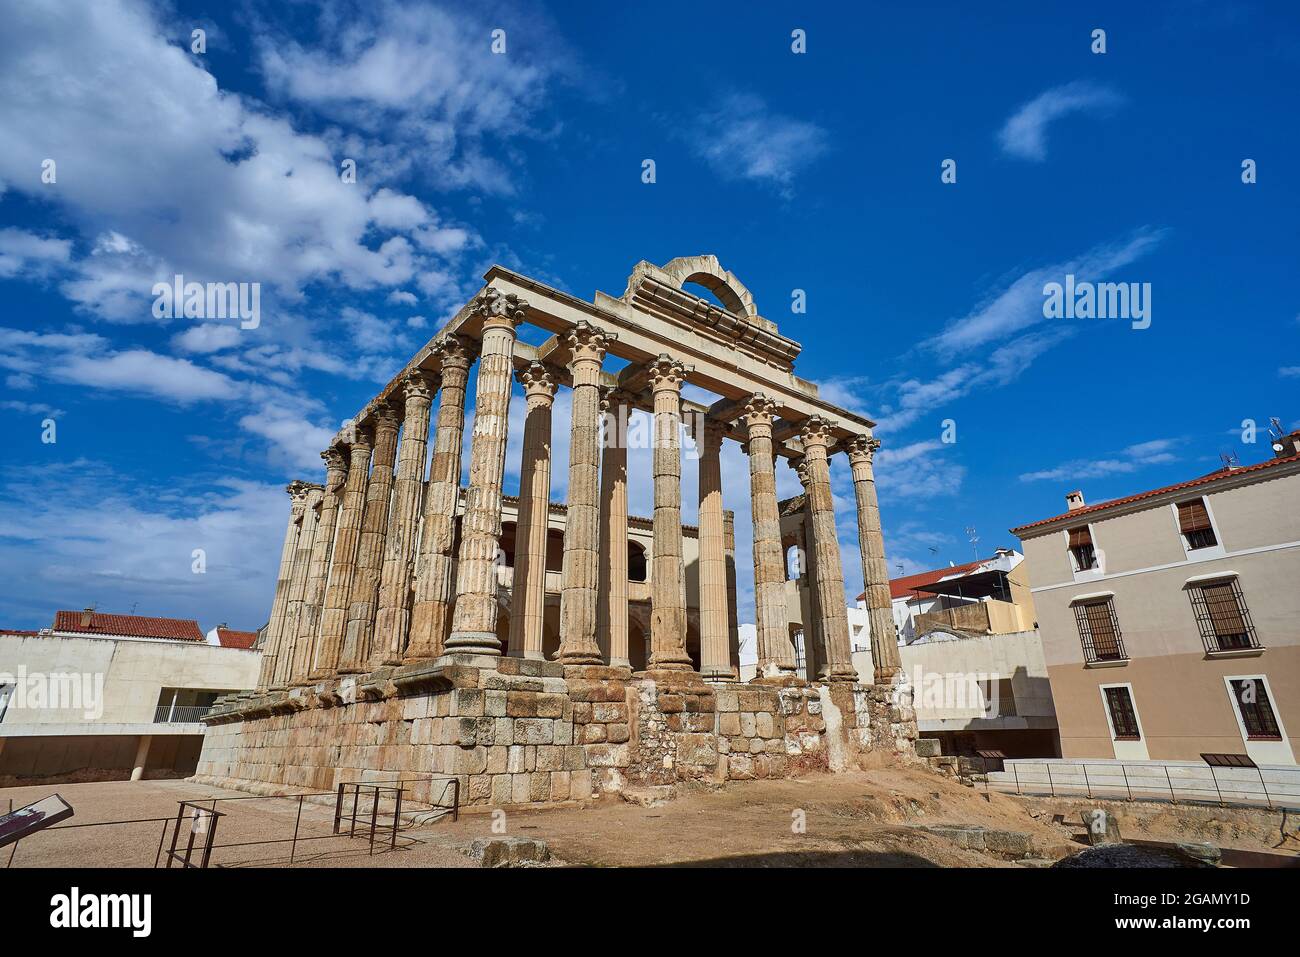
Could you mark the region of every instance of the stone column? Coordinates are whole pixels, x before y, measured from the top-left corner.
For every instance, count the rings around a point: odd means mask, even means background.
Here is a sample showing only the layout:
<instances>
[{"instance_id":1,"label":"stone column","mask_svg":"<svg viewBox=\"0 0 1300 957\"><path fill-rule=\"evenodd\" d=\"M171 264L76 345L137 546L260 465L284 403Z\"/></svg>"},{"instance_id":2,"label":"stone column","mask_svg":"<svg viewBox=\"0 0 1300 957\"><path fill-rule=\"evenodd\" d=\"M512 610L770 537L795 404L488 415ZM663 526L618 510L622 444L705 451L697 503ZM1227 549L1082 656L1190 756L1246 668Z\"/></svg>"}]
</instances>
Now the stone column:
<instances>
[{"instance_id":1,"label":"stone column","mask_svg":"<svg viewBox=\"0 0 1300 957\"><path fill-rule=\"evenodd\" d=\"M737 569L735 555L734 511L724 509L724 552L726 567L728 615L728 657L729 667L739 680L739 627L737 588Z\"/></svg>"},{"instance_id":2,"label":"stone column","mask_svg":"<svg viewBox=\"0 0 1300 957\"><path fill-rule=\"evenodd\" d=\"M373 440L369 432L354 426L349 451L349 466L340 508L330 577L320 629L319 646L316 667L310 676L312 681L332 677L337 671L355 573Z\"/></svg>"},{"instance_id":3,"label":"stone column","mask_svg":"<svg viewBox=\"0 0 1300 957\"><path fill-rule=\"evenodd\" d=\"M466 386L470 366L476 353L477 344L462 336L446 336L434 344L433 352L441 361L441 387L428 482L424 499L409 637L403 660L408 663L435 657L441 653L450 622L450 613L453 603L451 571L461 476Z\"/></svg>"},{"instance_id":4,"label":"stone column","mask_svg":"<svg viewBox=\"0 0 1300 957\"><path fill-rule=\"evenodd\" d=\"M596 641L597 565L599 543L600 375L608 338L604 332L582 321L563 338L570 351L570 371L573 387L567 513L564 543L560 621L560 645L556 659L570 665L599 664L602 658Z\"/></svg>"},{"instance_id":5,"label":"stone column","mask_svg":"<svg viewBox=\"0 0 1300 957\"><path fill-rule=\"evenodd\" d=\"M133 783L142 780L147 764L152 739L152 735L141 735L138 740L136 753L130 778Z\"/></svg>"},{"instance_id":6,"label":"stone column","mask_svg":"<svg viewBox=\"0 0 1300 957\"><path fill-rule=\"evenodd\" d=\"M683 364L662 353L648 369L654 409L653 469L654 504L653 519L653 552L651 576L651 656L647 669L694 670L685 646L686 633L685 576L681 522L681 462L680 457L681 389L687 370Z\"/></svg>"},{"instance_id":7,"label":"stone column","mask_svg":"<svg viewBox=\"0 0 1300 957\"><path fill-rule=\"evenodd\" d=\"M533 362L516 376L525 389L527 411L524 426L518 513L516 527L513 582L508 653L513 657L543 660L546 566L551 476L552 424L553 401L557 390L557 378L551 369L539 362Z\"/></svg>"},{"instance_id":8,"label":"stone column","mask_svg":"<svg viewBox=\"0 0 1300 957\"><path fill-rule=\"evenodd\" d=\"M303 602L299 617L298 632L291 669L290 684L296 686L307 685L314 670L318 648L319 629L331 563L338 513L347 472L345 457L337 448L330 448L320 454L326 462L327 472L326 481L321 500L320 513L314 538Z\"/></svg>"},{"instance_id":9,"label":"stone column","mask_svg":"<svg viewBox=\"0 0 1300 957\"><path fill-rule=\"evenodd\" d=\"M788 616L785 604L784 585L785 577L776 486L772 424L775 403L766 395L754 394L746 403L741 417L748 431L746 447L750 463L754 574L758 662L755 681L793 678L796 668L788 631Z\"/></svg>"},{"instance_id":10,"label":"stone column","mask_svg":"<svg viewBox=\"0 0 1300 957\"><path fill-rule=\"evenodd\" d=\"M858 681L852 662L842 566L836 529L827 450L832 437L833 423L814 415L804 423L800 433L806 466L809 472L809 497L812 509L815 575L821 627L826 658L826 679L832 681Z\"/></svg>"},{"instance_id":11,"label":"stone column","mask_svg":"<svg viewBox=\"0 0 1300 957\"><path fill-rule=\"evenodd\" d=\"M888 575L872 461L880 442L872 437L860 436L849 441L846 447L855 490L861 559L870 626L871 646L875 683L887 683L900 669L900 661L893 618Z\"/></svg>"},{"instance_id":12,"label":"stone column","mask_svg":"<svg viewBox=\"0 0 1300 957\"><path fill-rule=\"evenodd\" d=\"M306 483L295 481L286 487L286 491L291 497L291 513L284 538L275 592L260 664L259 679L256 687L257 693L265 693L275 681L287 610L288 596L296 550L306 499Z\"/></svg>"},{"instance_id":13,"label":"stone column","mask_svg":"<svg viewBox=\"0 0 1300 957\"><path fill-rule=\"evenodd\" d=\"M514 348L517 327L524 319L527 303L489 287L476 301L476 308L483 318L469 478L458 557L456 591L452 630L445 644L445 652L500 655L500 642L497 636L497 569L501 520L502 488L508 432Z\"/></svg>"},{"instance_id":14,"label":"stone column","mask_svg":"<svg viewBox=\"0 0 1300 957\"><path fill-rule=\"evenodd\" d=\"M366 489L353 582L348 605L348 619L340 657L339 674L359 674L368 670L382 563L390 512L390 500L394 477L393 471L400 420L396 412L387 403L379 403L372 412L374 444L371 473Z\"/></svg>"},{"instance_id":15,"label":"stone column","mask_svg":"<svg viewBox=\"0 0 1300 957\"><path fill-rule=\"evenodd\" d=\"M798 477L804 490L802 536L800 544L800 574L809 593L808 613L803 622L803 637L808 678L813 679L826 678L828 657L825 651L825 635L821 626L822 611L818 594L811 484L811 472L805 457L789 461Z\"/></svg>"},{"instance_id":16,"label":"stone column","mask_svg":"<svg viewBox=\"0 0 1300 957\"><path fill-rule=\"evenodd\" d=\"M698 465L699 489L699 559L698 563L701 651L701 674L707 680L734 681L737 676L730 664L728 649L728 601L720 455L723 436L722 423L706 420L696 436L701 455Z\"/></svg>"},{"instance_id":17,"label":"stone column","mask_svg":"<svg viewBox=\"0 0 1300 957\"><path fill-rule=\"evenodd\" d=\"M600 506L600 552L597 594L597 632L600 651L612 667L629 667L628 583L627 427L632 408L632 396L620 389L608 389L602 394L603 429Z\"/></svg>"},{"instance_id":18,"label":"stone column","mask_svg":"<svg viewBox=\"0 0 1300 957\"><path fill-rule=\"evenodd\" d=\"M321 452L321 458L325 460L325 488L321 495L320 517L316 522L316 533L312 540L312 553L307 568L307 585L303 591L303 606L298 615L298 635L294 639L294 658L290 664L289 684L294 685L307 685L316 661L317 638L320 634L321 611L325 604L325 586L329 579L330 558L334 550L334 535L344 484L347 480L347 463L339 449L327 449Z\"/></svg>"},{"instance_id":19,"label":"stone column","mask_svg":"<svg viewBox=\"0 0 1300 957\"><path fill-rule=\"evenodd\" d=\"M408 634L414 556L423 486L432 394L438 377L416 369L403 378L404 417L392 498L392 508L380 581L378 610L376 616L371 668L400 665Z\"/></svg>"},{"instance_id":20,"label":"stone column","mask_svg":"<svg viewBox=\"0 0 1300 957\"><path fill-rule=\"evenodd\" d=\"M273 689L278 690L289 686L293 676L293 667L299 653L303 608L320 514L323 491L323 486L311 484L307 486L305 505L299 533L288 595L288 605L280 652L277 659Z\"/></svg>"}]
</instances>

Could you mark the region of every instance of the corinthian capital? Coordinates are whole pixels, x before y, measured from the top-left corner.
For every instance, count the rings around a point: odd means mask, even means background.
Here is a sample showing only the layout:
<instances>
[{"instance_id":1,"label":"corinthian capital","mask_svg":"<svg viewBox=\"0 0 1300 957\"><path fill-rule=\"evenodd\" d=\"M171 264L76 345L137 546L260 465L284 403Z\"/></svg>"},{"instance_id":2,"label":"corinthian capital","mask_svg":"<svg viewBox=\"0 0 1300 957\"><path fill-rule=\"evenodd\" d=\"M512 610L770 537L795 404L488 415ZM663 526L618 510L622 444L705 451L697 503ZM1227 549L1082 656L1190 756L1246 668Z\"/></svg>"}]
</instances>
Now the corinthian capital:
<instances>
[{"instance_id":1,"label":"corinthian capital","mask_svg":"<svg viewBox=\"0 0 1300 957\"><path fill-rule=\"evenodd\" d=\"M485 326L506 324L512 329L524 321L529 303L514 294L505 293L494 287L487 287L472 302L472 311L483 318Z\"/></svg>"},{"instance_id":2,"label":"corinthian capital","mask_svg":"<svg viewBox=\"0 0 1300 957\"><path fill-rule=\"evenodd\" d=\"M739 418L749 427L766 425L770 427L777 407L775 401L764 393L753 393L745 401Z\"/></svg>"},{"instance_id":3,"label":"corinthian capital","mask_svg":"<svg viewBox=\"0 0 1300 957\"><path fill-rule=\"evenodd\" d=\"M803 421L800 430L800 438L805 450L805 455L809 450L818 448L825 450L833 439L833 433L836 423L823 417L814 415Z\"/></svg>"},{"instance_id":4,"label":"corinthian capital","mask_svg":"<svg viewBox=\"0 0 1300 957\"><path fill-rule=\"evenodd\" d=\"M881 446L881 441L871 436L855 436L845 442L843 446L851 465L864 464L868 466L872 464L874 454Z\"/></svg>"},{"instance_id":5,"label":"corinthian capital","mask_svg":"<svg viewBox=\"0 0 1300 957\"><path fill-rule=\"evenodd\" d=\"M439 337L431 347L431 353L439 359L441 368L444 374L454 371L467 372L477 355L478 350L477 343L469 337L451 334Z\"/></svg>"},{"instance_id":6,"label":"corinthian capital","mask_svg":"<svg viewBox=\"0 0 1300 957\"><path fill-rule=\"evenodd\" d=\"M583 320L563 335L562 340L569 347L574 361L588 360L603 361L609 343L617 338L616 334L609 333Z\"/></svg>"},{"instance_id":7,"label":"corinthian capital","mask_svg":"<svg viewBox=\"0 0 1300 957\"><path fill-rule=\"evenodd\" d=\"M291 497L291 507L295 512L301 511L305 504L308 493L313 486L301 480L294 480L286 486L285 490Z\"/></svg>"},{"instance_id":8,"label":"corinthian capital","mask_svg":"<svg viewBox=\"0 0 1300 957\"><path fill-rule=\"evenodd\" d=\"M686 374L693 369L663 352L658 358L647 365L647 375L652 391L656 392L668 390L679 391L685 380Z\"/></svg>"},{"instance_id":9,"label":"corinthian capital","mask_svg":"<svg viewBox=\"0 0 1300 957\"><path fill-rule=\"evenodd\" d=\"M396 432L400 426L400 417L395 409L387 403L381 402L376 404L372 410L372 415L375 429L381 431L390 430Z\"/></svg>"},{"instance_id":10,"label":"corinthian capital","mask_svg":"<svg viewBox=\"0 0 1300 957\"><path fill-rule=\"evenodd\" d=\"M526 396L531 406L536 401L544 401L547 405L554 399L558 386L558 380L554 369L538 361L533 361L527 366L518 370L516 374L517 381L524 386Z\"/></svg>"},{"instance_id":11,"label":"corinthian capital","mask_svg":"<svg viewBox=\"0 0 1300 957\"><path fill-rule=\"evenodd\" d=\"M401 382L403 400L406 404L415 401L424 401L431 402L433 393L436 388L437 375L416 369L403 376Z\"/></svg>"},{"instance_id":12,"label":"corinthian capital","mask_svg":"<svg viewBox=\"0 0 1300 957\"><path fill-rule=\"evenodd\" d=\"M799 457L787 460L788 465L794 471L806 493L810 492L812 480L812 472L805 456L799 456Z\"/></svg>"}]
</instances>

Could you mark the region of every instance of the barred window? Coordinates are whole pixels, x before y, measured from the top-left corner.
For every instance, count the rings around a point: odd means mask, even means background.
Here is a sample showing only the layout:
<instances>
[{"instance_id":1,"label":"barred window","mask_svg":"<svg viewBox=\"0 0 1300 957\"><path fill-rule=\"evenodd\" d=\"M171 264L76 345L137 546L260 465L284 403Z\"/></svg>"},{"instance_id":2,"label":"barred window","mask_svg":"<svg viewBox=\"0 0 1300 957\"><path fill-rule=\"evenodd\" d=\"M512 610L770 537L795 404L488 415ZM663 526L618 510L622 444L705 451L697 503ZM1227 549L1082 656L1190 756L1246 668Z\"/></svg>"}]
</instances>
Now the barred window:
<instances>
[{"instance_id":1,"label":"barred window","mask_svg":"<svg viewBox=\"0 0 1300 957\"><path fill-rule=\"evenodd\" d=\"M1142 740L1133 703L1129 688L1124 686L1103 688L1116 740L1126 740L1131 741Z\"/></svg>"},{"instance_id":2,"label":"barred window","mask_svg":"<svg viewBox=\"0 0 1300 957\"><path fill-rule=\"evenodd\" d=\"M1264 684L1263 680L1258 678L1245 678L1243 679L1230 679L1233 696L1250 740L1281 740L1280 729Z\"/></svg>"},{"instance_id":3,"label":"barred window","mask_svg":"<svg viewBox=\"0 0 1300 957\"><path fill-rule=\"evenodd\" d=\"M1234 577L1219 581L1201 583L1186 587L1203 641L1208 653L1260 647L1238 579Z\"/></svg>"},{"instance_id":4,"label":"barred window","mask_svg":"<svg viewBox=\"0 0 1300 957\"><path fill-rule=\"evenodd\" d=\"M1177 508L1180 531L1186 539L1188 550L1194 550L1214 546L1217 542L1205 503L1201 497L1187 502L1178 503Z\"/></svg>"},{"instance_id":5,"label":"barred window","mask_svg":"<svg viewBox=\"0 0 1300 957\"><path fill-rule=\"evenodd\" d=\"M1092 542L1089 525L1080 527L1069 530L1068 535L1069 549L1074 558L1077 569L1081 571L1096 568L1095 546Z\"/></svg>"},{"instance_id":6,"label":"barred window","mask_svg":"<svg viewBox=\"0 0 1300 957\"><path fill-rule=\"evenodd\" d=\"M1086 662L1127 659L1112 599L1108 598L1100 601L1078 602L1073 605Z\"/></svg>"}]
</instances>

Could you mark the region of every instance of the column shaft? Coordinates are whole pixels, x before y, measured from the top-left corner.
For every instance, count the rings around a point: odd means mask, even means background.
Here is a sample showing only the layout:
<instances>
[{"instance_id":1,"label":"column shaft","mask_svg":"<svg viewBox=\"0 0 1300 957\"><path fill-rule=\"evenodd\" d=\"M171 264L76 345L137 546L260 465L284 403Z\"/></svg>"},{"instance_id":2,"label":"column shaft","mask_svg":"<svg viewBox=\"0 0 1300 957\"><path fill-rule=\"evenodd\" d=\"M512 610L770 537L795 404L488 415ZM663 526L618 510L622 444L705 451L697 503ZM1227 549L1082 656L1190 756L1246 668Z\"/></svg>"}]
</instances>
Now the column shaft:
<instances>
[{"instance_id":1,"label":"column shaft","mask_svg":"<svg viewBox=\"0 0 1300 957\"><path fill-rule=\"evenodd\" d=\"M327 464L327 475L321 501L320 514L314 539L303 602L299 617L298 631L291 670L290 685L299 686L307 684L315 669L320 626L329 575L338 515L347 472L345 459L338 449L332 448L320 453Z\"/></svg>"},{"instance_id":2,"label":"column shaft","mask_svg":"<svg viewBox=\"0 0 1300 957\"><path fill-rule=\"evenodd\" d=\"M540 362L534 362L516 375L525 389L527 410L524 427L518 514L516 528L508 653L512 657L544 659L544 626L546 567L550 503L552 429L552 410L558 382L555 373Z\"/></svg>"},{"instance_id":3,"label":"column shaft","mask_svg":"<svg viewBox=\"0 0 1300 957\"><path fill-rule=\"evenodd\" d=\"M836 529L827 450L833 425L817 416L805 421L801 434L806 466L809 472L809 495L812 507L815 569L818 607L827 661L826 678L831 681L858 681L852 662L842 566Z\"/></svg>"},{"instance_id":4,"label":"column shaft","mask_svg":"<svg viewBox=\"0 0 1300 957\"><path fill-rule=\"evenodd\" d=\"M682 364L662 354L649 368L654 408L653 472L654 494L653 529L653 554L651 576L651 650L650 669L692 670L693 666L686 649L685 573L681 523L681 462L680 458L681 388L687 370Z\"/></svg>"},{"instance_id":5,"label":"column shaft","mask_svg":"<svg viewBox=\"0 0 1300 957\"><path fill-rule=\"evenodd\" d=\"M887 683L901 668L893 617L886 559L872 463L873 456L881 443L872 437L857 437L849 442L847 449L855 490L861 558L869 620L874 677L877 683Z\"/></svg>"},{"instance_id":6,"label":"column shaft","mask_svg":"<svg viewBox=\"0 0 1300 957\"><path fill-rule=\"evenodd\" d=\"M451 574L461 476L466 384L477 345L462 336L447 336L435 344L434 354L441 359L441 386L428 483L425 494L409 636L403 660L409 662L435 657L441 653L450 624L450 615L453 602Z\"/></svg>"},{"instance_id":7,"label":"column shaft","mask_svg":"<svg viewBox=\"0 0 1300 957\"><path fill-rule=\"evenodd\" d=\"M483 316L482 352L478 371L469 481L462 521L452 631L445 644L445 652L500 655L500 642L496 633L497 619L498 559L501 522L502 488L508 432L514 348L517 327L524 317L525 303L489 288L477 301L477 308Z\"/></svg>"},{"instance_id":8,"label":"column shaft","mask_svg":"<svg viewBox=\"0 0 1300 957\"><path fill-rule=\"evenodd\" d=\"M619 389L605 391L602 401L603 414L600 510L601 541L597 595L597 632L600 651L611 666L629 667L628 583L627 425L631 412L631 396Z\"/></svg>"},{"instance_id":9,"label":"column shaft","mask_svg":"<svg viewBox=\"0 0 1300 957\"><path fill-rule=\"evenodd\" d=\"M291 499L291 512L283 542L275 592L261 659L257 691L262 694L274 684L283 636L289 590L303 511L305 507L305 483L295 481L285 488Z\"/></svg>"},{"instance_id":10,"label":"column shaft","mask_svg":"<svg viewBox=\"0 0 1300 957\"><path fill-rule=\"evenodd\" d=\"M726 569L728 615L728 661L730 670L739 679L739 625L737 591L737 570L735 554L735 542L734 513L730 510L724 510L724 550Z\"/></svg>"},{"instance_id":11,"label":"column shaft","mask_svg":"<svg viewBox=\"0 0 1300 957\"><path fill-rule=\"evenodd\" d=\"M413 565L426 457L433 381L429 374L418 370L408 374L403 380L404 417L392 497L392 510L379 586L379 603L375 623L371 668L401 664L409 627Z\"/></svg>"},{"instance_id":12,"label":"column shaft","mask_svg":"<svg viewBox=\"0 0 1300 957\"><path fill-rule=\"evenodd\" d=\"M808 609L803 618L803 638L807 677L811 680L826 678L828 659L825 649L825 635L821 623L822 614L817 582L816 551L811 486L811 473L805 458L791 461L804 489L803 520L801 532L799 567L802 585L808 591Z\"/></svg>"},{"instance_id":13,"label":"column shaft","mask_svg":"<svg viewBox=\"0 0 1300 957\"><path fill-rule=\"evenodd\" d=\"M730 666L728 647L728 601L720 454L723 435L720 423L707 422L697 431L696 440L700 445L701 456L698 465L699 487L699 555L698 566L701 648L701 674L708 680L734 680L737 676Z\"/></svg>"},{"instance_id":14,"label":"column shaft","mask_svg":"<svg viewBox=\"0 0 1300 957\"><path fill-rule=\"evenodd\" d=\"M373 441L370 434L356 427L349 450L349 467L339 515L330 577L320 629L319 646L316 667L310 676L312 680L329 678L337 672L355 571Z\"/></svg>"},{"instance_id":15,"label":"column shaft","mask_svg":"<svg viewBox=\"0 0 1300 957\"><path fill-rule=\"evenodd\" d=\"M319 520L323 489L321 485L308 485L305 497L305 506L299 532L290 585L287 597L288 602L280 653L277 660L273 687L277 689L286 687L291 683L294 663L298 657L304 603Z\"/></svg>"},{"instance_id":16,"label":"column shaft","mask_svg":"<svg viewBox=\"0 0 1300 957\"><path fill-rule=\"evenodd\" d=\"M788 616L785 606L784 584L785 578L776 487L772 422L775 405L771 398L757 393L747 401L742 417L748 429L747 449L750 463L754 574L758 663L755 680L794 676L795 662L788 631Z\"/></svg>"},{"instance_id":17,"label":"column shaft","mask_svg":"<svg viewBox=\"0 0 1300 957\"><path fill-rule=\"evenodd\" d=\"M596 640L599 530L600 388L601 365L605 354L607 338L602 331L582 322L564 337L571 355L570 368L573 389L568 492L562 575L560 647L556 659L568 664L596 664L602 660Z\"/></svg>"}]
</instances>

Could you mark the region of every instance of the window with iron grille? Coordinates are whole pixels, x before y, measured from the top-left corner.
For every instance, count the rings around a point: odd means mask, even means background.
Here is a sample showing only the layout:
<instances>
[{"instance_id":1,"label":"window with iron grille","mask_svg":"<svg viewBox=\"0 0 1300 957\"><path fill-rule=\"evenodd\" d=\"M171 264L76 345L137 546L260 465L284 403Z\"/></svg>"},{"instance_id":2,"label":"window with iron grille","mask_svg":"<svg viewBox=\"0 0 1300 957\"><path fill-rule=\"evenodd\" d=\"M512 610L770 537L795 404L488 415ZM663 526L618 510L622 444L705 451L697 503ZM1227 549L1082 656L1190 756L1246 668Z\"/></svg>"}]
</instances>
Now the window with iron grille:
<instances>
[{"instance_id":1,"label":"window with iron grille","mask_svg":"<svg viewBox=\"0 0 1300 957\"><path fill-rule=\"evenodd\" d=\"M1073 607L1085 657L1087 662L1122 660L1127 658L1112 600L1108 598L1102 601L1076 602Z\"/></svg>"},{"instance_id":2,"label":"window with iron grille","mask_svg":"<svg viewBox=\"0 0 1300 957\"><path fill-rule=\"evenodd\" d=\"M1234 578L1190 586L1187 590L1205 647L1208 653L1260 647L1250 615L1238 580Z\"/></svg>"},{"instance_id":3,"label":"window with iron grille","mask_svg":"<svg viewBox=\"0 0 1300 957\"><path fill-rule=\"evenodd\" d=\"M1243 679L1230 679L1233 695L1247 733L1248 740L1281 740L1281 733L1269 698L1263 680L1258 678L1247 678Z\"/></svg>"},{"instance_id":4,"label":"window with iron grille","mask_svg":"<svg viewBox=\"0 0 1300 957\"><path fill-rule=\"evenodd\" d=\"M1097 566L1094 546L1091 537L1089 526L1084 526L1073 529L1068 532L1069 549L1074 558L1076 569L1081 571L1093 569Z\"/></svg>"},{"instance_id":5,"label":"window with iron grille","mask_svg":"<svg viewBox=\"0 0 1300 957\"><path fill-rule=\"evenodd\" d=\"M1116 740L1136 741L1142 740L1129 688L1125 686L1103 688L1113 730Z\"/></svg>"},{"instance_id":6,"label":"window with iron grille","mask_svg":"<svg viewBox=\"0 0 1300 957\"><path fill-rule=\"evenodd\" d=\"M1218 543L1203 499L1198 498L1187 502L1178 503L1177 508L1180 531L1185 538L1189 551L1213 546Z\"/></svg>"}]
</instances>

